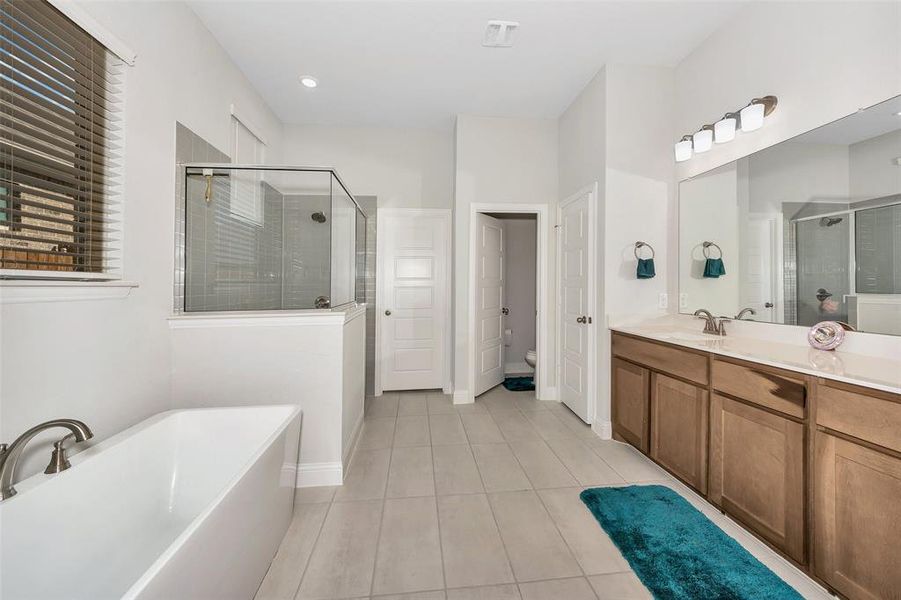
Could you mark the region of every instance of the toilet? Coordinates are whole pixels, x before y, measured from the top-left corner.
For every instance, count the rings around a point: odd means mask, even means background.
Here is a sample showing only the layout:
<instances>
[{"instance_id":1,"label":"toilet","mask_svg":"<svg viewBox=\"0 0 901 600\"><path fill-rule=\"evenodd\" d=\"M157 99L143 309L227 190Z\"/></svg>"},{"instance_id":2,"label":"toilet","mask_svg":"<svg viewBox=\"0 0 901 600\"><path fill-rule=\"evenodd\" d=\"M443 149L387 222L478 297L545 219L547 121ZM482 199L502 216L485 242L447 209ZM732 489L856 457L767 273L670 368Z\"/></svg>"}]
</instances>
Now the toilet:
<instances>
[{"instance_id":1,"label":"toilet","mask_svg":"<svg viewBox=\"0 0 901 600\"><path fill-rule=\"evenodd\" d=\"M533 349L527 351L525 355L525 361L530 367L535 368L536 364L537 354L536 356L536 351Z\"/></svg>"}]
</instances>

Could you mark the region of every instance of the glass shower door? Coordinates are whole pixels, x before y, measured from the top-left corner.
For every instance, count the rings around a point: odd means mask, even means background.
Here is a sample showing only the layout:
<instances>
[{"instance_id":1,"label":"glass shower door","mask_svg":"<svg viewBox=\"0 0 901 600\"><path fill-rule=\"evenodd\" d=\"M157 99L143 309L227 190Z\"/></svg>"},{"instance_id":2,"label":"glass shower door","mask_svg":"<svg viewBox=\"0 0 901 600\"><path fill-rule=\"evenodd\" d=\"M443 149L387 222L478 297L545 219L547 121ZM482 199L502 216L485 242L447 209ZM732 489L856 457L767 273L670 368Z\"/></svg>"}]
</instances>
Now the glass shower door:
<instances>
[{"instance_id":1,"label":"glass shower door","mask_svg":"<svg viewBox=\"0 0 901 600\"><path fill-rule=\"evenodd\" d=\"M849 260L850 256L850 228L848 214L839 214L796 221L797 291L798 325L809 326L821 321L828 320L848 322L847 296L850 292Z\"/></svg>"}]
</instances>

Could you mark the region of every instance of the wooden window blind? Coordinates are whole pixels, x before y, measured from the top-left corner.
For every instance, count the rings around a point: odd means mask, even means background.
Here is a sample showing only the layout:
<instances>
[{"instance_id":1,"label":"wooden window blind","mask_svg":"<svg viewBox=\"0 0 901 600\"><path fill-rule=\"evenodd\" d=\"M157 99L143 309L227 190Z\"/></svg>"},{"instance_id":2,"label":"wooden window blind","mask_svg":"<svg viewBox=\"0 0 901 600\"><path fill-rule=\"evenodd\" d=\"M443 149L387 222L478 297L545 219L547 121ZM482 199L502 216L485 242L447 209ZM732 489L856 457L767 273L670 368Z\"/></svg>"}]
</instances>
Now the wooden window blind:
<instances>
[{"instance_id":1,"label":"wooden window blind","mask_svg":"<svg viewBox=\"0 0 901 600\"><path fill-rule=\"evenodd\" d=\"M121 149L123 63L92 37L44 0L0 0L0 189L0 273L1 277L102 278L112 279L121 276L121 235L119 202L121 175L118 153Z\"/></svg>"}]
</instances>

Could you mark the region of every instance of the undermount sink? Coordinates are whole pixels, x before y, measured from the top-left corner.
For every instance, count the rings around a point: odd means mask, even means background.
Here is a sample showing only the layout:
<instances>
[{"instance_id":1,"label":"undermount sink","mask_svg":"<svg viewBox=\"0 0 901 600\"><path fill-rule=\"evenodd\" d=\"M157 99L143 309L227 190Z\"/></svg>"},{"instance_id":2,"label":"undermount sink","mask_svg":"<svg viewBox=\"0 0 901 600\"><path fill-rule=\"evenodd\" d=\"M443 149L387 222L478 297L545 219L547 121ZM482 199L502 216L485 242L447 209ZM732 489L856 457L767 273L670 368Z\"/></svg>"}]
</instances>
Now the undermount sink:
<instances>
[{"instance_id":1,"label":"undermount sink","mask_svg":"<svg viewBox=\"0 0 901 600\"><path fill-rule=\"evenodd\" d=\"M685 332L678 332L676 333L665 334L660 337L667 339L689 342L704 342L718 339L718 336L711 335L697 334Z\"/></svg>"}]
</instances>

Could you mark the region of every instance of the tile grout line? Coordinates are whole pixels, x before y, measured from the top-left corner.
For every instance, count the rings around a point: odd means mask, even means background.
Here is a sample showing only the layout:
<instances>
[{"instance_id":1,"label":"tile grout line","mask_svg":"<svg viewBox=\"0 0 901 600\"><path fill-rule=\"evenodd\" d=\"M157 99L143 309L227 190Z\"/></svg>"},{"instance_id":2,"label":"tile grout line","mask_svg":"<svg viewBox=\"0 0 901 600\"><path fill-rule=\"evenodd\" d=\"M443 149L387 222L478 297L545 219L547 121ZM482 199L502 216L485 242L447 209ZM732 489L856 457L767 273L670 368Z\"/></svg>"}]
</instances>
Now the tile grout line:
<instances>
[{"instance_id":1,"label":"tile grout line","mask_svg":"<svg viewBox=\"0 0 901 600\"><path fill-rule=\"evenodd\" d=\"M435 504L436 526L438 537L439 552L441 560L441 565L443 588L445 590L447 589L447 578L445 566L445 562L443 548L443 542L440 521L439 498L437 488L437 471L434 458L434 446L432 442L430 419L427 415L426 420L427 428L429 432L429 445L431 456L432 465L433 483ZM428 413L428 396L426 398L427 411ZM445 599L447 595L445 591Z\"/></svg>"},{"instance_id":2,"label":"tile grout line","mask_svg":"<svg viewBox=\"0 0 901 600\"><path fill-rule=\"evenodd\" d=\"M379 550L381 546L382 529L387 500L387 495L388 481L390 477L390 470L393 459L394 448L393 447L393 437L392 440L392 446L389 450L389 458L384 487L382 493L381 503L382 503L379 520L376 542L376 550L373 559L373 563L368 596L372 596L374 592L373 588L376 574L376 570L378 562ZM396 424L397 413L399 409L399 397L395 411L395 428Z\"/></svg>"},{"instance_id":3,"label":"tile grout line","mask_svg":"<svg viewBox=\"0 0 901 600\"><path fill-rule=\"evenodd\" d=\"M331 512L334 505L334 495L333 495L322 521L317 530L316 537L310 551L310 553L303 567L300 579L292 598L297 599L300 593L300 590L307 574L307 570L320 540L322 531L328 517Z\"/></svg>"}]
</instances>

